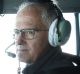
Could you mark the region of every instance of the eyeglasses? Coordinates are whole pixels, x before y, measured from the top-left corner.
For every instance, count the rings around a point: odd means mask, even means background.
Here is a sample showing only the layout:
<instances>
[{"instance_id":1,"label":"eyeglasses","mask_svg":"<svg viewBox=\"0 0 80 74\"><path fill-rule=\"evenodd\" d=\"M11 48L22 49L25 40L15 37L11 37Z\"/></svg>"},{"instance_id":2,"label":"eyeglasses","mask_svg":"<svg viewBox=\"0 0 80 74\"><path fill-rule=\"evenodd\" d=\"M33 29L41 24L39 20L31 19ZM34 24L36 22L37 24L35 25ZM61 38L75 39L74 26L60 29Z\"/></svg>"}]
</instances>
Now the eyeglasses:
<instances>
[{"instance_id":1,"label":"eyeglasses","mask_svg":"<svg viewBox=\"0 0 80 74\"><path fill-rule=\"evenodd\" d=\"M15 39L19 37L19 35L21 35L25 37L26 39L30 40L36 38L36 32L43 31L48 31L48 29L44 30L34 29L24 29L18 30L20 29L15 29L14 32L14 37Z\"/></svg>"}]
</instances>

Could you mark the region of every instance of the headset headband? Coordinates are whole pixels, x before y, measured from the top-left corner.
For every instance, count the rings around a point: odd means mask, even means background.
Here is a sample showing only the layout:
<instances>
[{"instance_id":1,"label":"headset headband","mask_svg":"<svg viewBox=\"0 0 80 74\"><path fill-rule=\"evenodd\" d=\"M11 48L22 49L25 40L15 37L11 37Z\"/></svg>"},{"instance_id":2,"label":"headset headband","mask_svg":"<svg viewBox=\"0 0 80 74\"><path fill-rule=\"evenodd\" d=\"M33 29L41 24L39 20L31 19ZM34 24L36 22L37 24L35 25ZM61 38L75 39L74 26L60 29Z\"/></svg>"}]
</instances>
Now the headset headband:
<instances>
[{"instance_id":1,"label":"headset headband","mask_svg":"<svg viewBox=\"0 0 80 74\"><path fill-rule=\"evenodd\" d=\"M42 3L53 2L50 0L26 0L26 2L31 2Z\"/></svg>"}]
</instances>

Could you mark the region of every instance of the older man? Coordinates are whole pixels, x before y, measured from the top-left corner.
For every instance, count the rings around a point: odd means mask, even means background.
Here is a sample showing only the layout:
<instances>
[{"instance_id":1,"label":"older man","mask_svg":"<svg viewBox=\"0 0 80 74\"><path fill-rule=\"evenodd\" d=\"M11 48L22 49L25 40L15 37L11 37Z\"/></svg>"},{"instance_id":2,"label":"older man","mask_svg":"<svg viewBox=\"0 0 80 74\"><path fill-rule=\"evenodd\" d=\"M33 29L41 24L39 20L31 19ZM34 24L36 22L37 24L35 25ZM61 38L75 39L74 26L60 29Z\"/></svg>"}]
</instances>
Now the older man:
<instances>
[{"instance_id":1,"label":"older man","mask_svg":"<svg viewBox=\"0 0 80 74\"><path fill-rule=\"evenodd\" d=\"M60 19L61 21L62 15L60 11L59 12L60 12L60 16L58 16L58 9L57 6L56 6L51 2L53 1L47 0L37 0L39 1L33 0L29 0L27 1L21 5L17 13L16 20L15 37L15 42L17 50L17 55L19 59L19 61L27 63L27 65L25 69L23 70L23 74L54 74L52 73L56 74L57 71L55 69L63 68L68 67L72 67L74 66L70 59L68 59L64 56L63 55L62 51L61 50L60 45L57 45L55 46L49 43L48 34L49 36L49 29L51 25L52 21L54 21L57 17L59 21Z\"/></svg>"}]
</instances>

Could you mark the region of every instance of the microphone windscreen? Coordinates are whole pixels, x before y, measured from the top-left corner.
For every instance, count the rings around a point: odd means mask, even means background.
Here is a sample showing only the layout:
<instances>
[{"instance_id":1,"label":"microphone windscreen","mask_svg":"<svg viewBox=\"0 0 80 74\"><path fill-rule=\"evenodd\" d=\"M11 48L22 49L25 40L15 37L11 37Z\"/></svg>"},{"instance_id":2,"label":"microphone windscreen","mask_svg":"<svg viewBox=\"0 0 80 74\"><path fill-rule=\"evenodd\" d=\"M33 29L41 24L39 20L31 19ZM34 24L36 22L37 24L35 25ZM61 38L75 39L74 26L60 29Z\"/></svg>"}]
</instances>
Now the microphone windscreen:
<instances>
[{"instance_id":1,"label":"microphone windscreen","mask_svg":"<svg viewBox=\"0 0 80 74\"><path fill-rule=\"evenodd\" d=\"M17 57L16 56L16 54L10 52L6 52L8 55L9 56L13 58Z\"/></svg>"}]
</instances>

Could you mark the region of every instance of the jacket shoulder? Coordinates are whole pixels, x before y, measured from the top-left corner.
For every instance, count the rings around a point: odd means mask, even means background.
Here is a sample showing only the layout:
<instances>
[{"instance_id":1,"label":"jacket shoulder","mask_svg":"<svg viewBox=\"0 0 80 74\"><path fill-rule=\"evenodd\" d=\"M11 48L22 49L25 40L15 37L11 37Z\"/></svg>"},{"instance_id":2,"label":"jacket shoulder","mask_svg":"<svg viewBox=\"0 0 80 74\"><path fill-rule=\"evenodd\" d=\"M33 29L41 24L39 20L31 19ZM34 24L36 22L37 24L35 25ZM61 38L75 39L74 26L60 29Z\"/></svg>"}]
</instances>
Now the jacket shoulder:
<instances>
[{"instance_id":1,"label":"jacket shoulder","mask_svg":"<svg viewBox=\"0 0 80 74\"><path fill-rule=\"evenodd\" d=\"M37 74L80 74L80 66L74 66L72 67L66 67L54 69L51 69L46 71L42 71Z\"/></svg>"}]
</instances>

